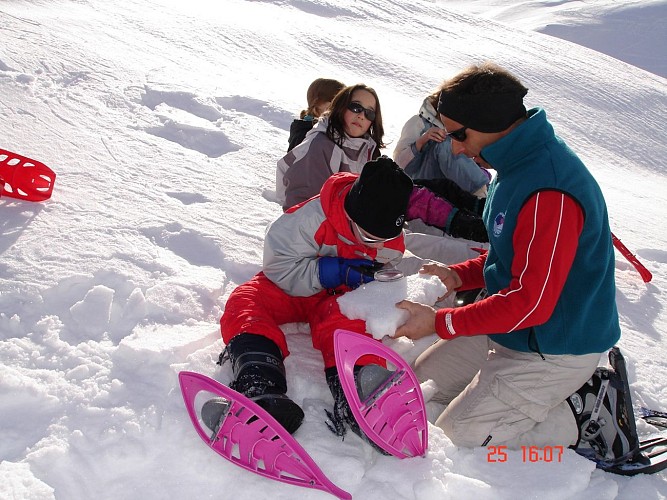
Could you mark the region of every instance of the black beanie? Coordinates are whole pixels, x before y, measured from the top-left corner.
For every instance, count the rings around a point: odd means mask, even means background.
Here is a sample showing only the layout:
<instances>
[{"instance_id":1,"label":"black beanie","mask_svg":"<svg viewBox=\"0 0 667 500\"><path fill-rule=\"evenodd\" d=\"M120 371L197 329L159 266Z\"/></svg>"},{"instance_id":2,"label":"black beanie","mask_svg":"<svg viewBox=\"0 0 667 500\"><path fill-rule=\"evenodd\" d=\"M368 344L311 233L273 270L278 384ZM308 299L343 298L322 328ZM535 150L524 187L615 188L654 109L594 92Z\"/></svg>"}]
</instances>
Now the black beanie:
<instances>
[{"instance_id":1,"label":"black beanie","mask_svg":"<svg viewBox=\"0 0 667 500\"><path fill-rule=\"evenodd\" d=\"M360 175L354 183L347 195L344 204L345 209L350 218L365 231L371 235L388 239L398 237L402 230L409 201L413 188L412 180L394 161L384 155L375 160L370 161L365 164Z\"/></svg>"},{"instance_id":2,"label":"black beanie","mask_svg":"<svg viewBox=\"0 0 667 500\"><path fill-rule=\"evenodd\" d=\"M494 133L504 131L518 119L526 116L526 109L523 103L523 98L527 92L527 88L516 92L494 93L464 94L442 91L439 98L438 107L438 112L470 129L485 133Z\"/></svg>"}]
</instances>

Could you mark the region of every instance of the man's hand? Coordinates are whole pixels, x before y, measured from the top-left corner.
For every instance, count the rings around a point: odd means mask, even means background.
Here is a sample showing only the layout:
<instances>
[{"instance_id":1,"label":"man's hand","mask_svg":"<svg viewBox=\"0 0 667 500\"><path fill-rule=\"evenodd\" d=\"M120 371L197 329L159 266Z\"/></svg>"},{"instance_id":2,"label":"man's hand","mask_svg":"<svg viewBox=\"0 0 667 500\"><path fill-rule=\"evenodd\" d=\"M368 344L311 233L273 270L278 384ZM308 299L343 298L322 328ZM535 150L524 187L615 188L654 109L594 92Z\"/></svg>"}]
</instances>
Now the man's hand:
<instances>
[{"instance_id":1,"label":"man's hand","mask_svg":"<svg viewBox=\"0 0 667 500\"><path fill-rule=\"evenodd\" d=\"M404 300L395 305L399 308L409 312L410 316L406 322L396 330L394 338L405 336L413 340L416 340L435 333L435 323L436 311L433 307Z\"/></svg>"},{"instance_id":2,"label":"man's hand","mask_svg":"<svg viewBox=\"0 0 667 500\"><path fill-rule=\"evenodd\" d=\"M431 264L426 264L419 270L420 274L428 274L436 276L440 279L447 288L447 292L437 300L441 300L448 297L458 289L462 285L462 281L457 273L447 266L437 263L433 263Z\"/></svg>"}]
</instances>

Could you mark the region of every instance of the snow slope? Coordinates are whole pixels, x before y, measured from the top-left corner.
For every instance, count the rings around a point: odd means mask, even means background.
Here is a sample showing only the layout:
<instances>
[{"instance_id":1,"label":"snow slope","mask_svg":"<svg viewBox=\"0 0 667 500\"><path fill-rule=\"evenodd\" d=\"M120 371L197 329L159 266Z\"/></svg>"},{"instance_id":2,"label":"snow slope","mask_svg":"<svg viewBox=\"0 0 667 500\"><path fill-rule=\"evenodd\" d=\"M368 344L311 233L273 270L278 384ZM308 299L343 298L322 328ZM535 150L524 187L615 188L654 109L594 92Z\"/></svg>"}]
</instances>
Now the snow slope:
<instances>
[{"instance_id":1,"label":"snow slope","mask_svg":"<svg viewBox=\"0 0 667 500\"><path fill-rule=\"evenodd\" d=\"M606 54L663 77L667 77L667 61L664 55L664 46L667 39L667 25L665 21L665 11L667 4L666 0L606 0L572 1L552 0L517 2L508 2L504 0L436 0L443 6L471 14L478 15L516 27L533 30L579 44Z\"/></svg>"},{"instance_id":2,"label":"snow slope","mask_svg":"<svg viewBox=\"0 0 667 500\"><path fill-rule=\"evenodd\" d=\"M530 89L527 104L544 106L559 132L595 173L607 198L613 230L654 273L648 285L619 254L616 263L619 307L624 334L620 343L627 357L635 403L665 410L667 374L664 295L667 282L667 234L661 219L667 211L666 138L667 81L659 68L653 73L575 43L528 30L560 21L553 7L563 5L597 19L617 18L631 29L665 16L666 2L627 2L647 9L617 10L608 2L503 2L510 17L489 16L500 2L477 2L467 11L446 2L386 0L228 0L224 2L156 0L110 2L63 0L17 0L0 4L0 147L43 161L58 173L53 199L39 204L0 198L0 495L12 499L226 498L323 499L330 495L265 480L227 463L205 447L191 426L178 389L177 372L190 369L229 382L232 369L213 364L222 348L218 325L229 292L260 269L264 229L282 211L273 201L275 162L286 149L289 123L305 103L305 89L313 78L324 76L372 85L380 94L390 155L404 122L417 111L422 99L442 80L471 63L491 59L516 72ZM667 498L666 475L623 478L594 470L593 464L567 450L560 463L525 463L517 451L504 463L490 463L487 449L458 449L436 428L431 426L428 456L404 461L378 455L351 434L343 443L326 429L324 410L333 402L322 375L322 363L303 325L287 325L291 355L286 361L290 394L303 406L307 420L295 436L332 481L359 499ZM664 30L637 32L638 52L665 62ZM531 27L512 24L524 10L541 19ZM401 343L398 350L411 361L421 348ZM642 436L656 430L640 421Z\"/></svg>"}]
</instances>

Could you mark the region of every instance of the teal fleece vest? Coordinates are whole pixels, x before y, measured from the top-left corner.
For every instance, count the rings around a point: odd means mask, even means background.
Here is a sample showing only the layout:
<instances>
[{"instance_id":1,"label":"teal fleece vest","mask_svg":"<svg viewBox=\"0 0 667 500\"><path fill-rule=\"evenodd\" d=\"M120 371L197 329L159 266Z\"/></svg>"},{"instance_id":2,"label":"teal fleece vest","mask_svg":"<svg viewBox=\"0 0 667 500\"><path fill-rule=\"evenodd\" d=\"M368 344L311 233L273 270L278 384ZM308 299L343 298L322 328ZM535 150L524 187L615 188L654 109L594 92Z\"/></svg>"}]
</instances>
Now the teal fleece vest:
<instances>
[{"instance_id":1,"label":"teal fleece vest","mask_svg":"<svg viewBox=\"0 0 667 500\"><path fill-rule=\"evenodd\" d=\"M512 239L519 211L531 195L542 190L555 190L566 193L575 199L583 209L585 219L573 265L552 316L545 324L509 333L491 335L492 340L508 348L525 352L534 351L546 354L582 354L602 352L612 347L621 335L615 298L614 253L605 202L598 184L582 162L554 132L543 109L535 108L528 112L529 118L506 136L483 149L480 155L496 169L498 174L490 186L484 213L484 219L490 238L490 248L483 273L489 293L495 293L509 285L511 277L511 265L514 254Z\"/></svg>"}]
</instances>

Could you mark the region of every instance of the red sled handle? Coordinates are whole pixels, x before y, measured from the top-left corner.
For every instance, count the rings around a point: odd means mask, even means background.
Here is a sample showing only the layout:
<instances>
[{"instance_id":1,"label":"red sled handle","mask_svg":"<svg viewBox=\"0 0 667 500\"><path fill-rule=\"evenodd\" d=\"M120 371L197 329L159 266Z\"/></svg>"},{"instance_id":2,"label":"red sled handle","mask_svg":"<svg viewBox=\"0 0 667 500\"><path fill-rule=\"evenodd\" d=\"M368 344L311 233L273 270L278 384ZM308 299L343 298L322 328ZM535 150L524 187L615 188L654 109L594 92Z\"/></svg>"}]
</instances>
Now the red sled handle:
<instances>
[{"instance_id":1,"label":"red sled handle","mask_svg":"<svg viewBox=\"0 0 667 500\"><path fill-rule=\"evenodd\" d=\"M0 195L28 201L43 201L50 198L53 190L56 174L48 167L40 162L0 148Z\"/></svg>"},{"instance_id":2,"label":"red sled handle","mask_svg":"<svg viewBox=\"0 0 667 500\"><path fill-rule=\"evenodd\" d=\"M611 235L614 247L632 264L639 273L645 283L650 282L652 278L652 274L638 259L635 255L631 253L629 249L612 233Z\"/></svg>"}]
</instances>

